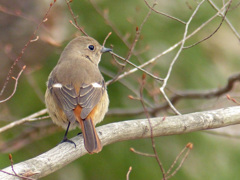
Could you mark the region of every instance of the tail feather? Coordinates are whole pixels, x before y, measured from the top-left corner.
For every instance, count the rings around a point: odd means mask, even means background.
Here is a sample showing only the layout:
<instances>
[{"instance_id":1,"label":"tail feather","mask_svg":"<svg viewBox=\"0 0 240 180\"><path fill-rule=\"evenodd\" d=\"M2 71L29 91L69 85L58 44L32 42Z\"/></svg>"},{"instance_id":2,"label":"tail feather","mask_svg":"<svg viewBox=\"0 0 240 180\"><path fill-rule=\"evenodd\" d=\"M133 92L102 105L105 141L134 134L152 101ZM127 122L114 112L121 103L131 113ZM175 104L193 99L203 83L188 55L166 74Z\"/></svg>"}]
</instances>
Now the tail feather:
<instances>
[{"instance_id":1,"label":"tail feather","mask_svg":"<svg viewBox=\"0 0 240 180\"><path fill-rule=\"evenodd\" d=\"M87 119L83 120L80 120L80 124L82 131L84 139L84 144L86 149L90 154L95 153L97 153L101 151L102 149L101 142L98 136L95 128L91 119Z\"/></svg>"}]
</instances>

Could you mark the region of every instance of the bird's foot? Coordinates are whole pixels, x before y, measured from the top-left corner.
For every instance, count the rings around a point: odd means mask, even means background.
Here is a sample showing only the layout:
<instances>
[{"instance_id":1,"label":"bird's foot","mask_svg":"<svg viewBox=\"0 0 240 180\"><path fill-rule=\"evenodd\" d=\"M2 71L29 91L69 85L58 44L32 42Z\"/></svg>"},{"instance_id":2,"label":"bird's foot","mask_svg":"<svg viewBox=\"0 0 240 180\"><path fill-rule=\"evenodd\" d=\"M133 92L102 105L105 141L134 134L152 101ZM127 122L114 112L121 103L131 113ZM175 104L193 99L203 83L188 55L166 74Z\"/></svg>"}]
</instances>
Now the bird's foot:
<instances>
[{"instance_id":1,"label":"bird's foot","mask_svg":"<svg viewBox=\"0 0 240 180\"><path fill-rule=\"evenodd\" d=\"M66 142L73 144L74 144L75 148L76 148L76 144L71 140L66 137L63 138L63 139L59 144Z\"/></svg>"},{"instance_id":2,"label":"bird's foot","mask_svg":"<svg viewBox=\"0 0 240 180\"><path fill-rule=\"evenodd\" d=\"M83 133L81 132L80 132L76 135L81 135Z\"/></svg>"}]
</instances>

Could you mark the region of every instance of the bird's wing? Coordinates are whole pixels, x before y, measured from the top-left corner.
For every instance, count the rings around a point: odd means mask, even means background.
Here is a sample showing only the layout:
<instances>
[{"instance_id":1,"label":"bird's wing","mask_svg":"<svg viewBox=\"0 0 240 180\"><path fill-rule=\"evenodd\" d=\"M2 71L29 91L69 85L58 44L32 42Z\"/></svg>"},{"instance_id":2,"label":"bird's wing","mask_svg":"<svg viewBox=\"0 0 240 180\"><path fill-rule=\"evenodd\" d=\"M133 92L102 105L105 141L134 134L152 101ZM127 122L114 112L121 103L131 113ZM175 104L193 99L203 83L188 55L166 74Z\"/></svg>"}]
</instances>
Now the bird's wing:
<instances>
[{"instance_id":1,"label":"bird's wing","mask_svg":"<svg viewBox=\"0 0 240 180\"><path fill-rule=\"evenodd\" d=\"M80 114L81 119L86 119L86 118L93 109L98 103L102 96L105 89L105 82L103 81L98 82L94 82L90 84L84 84L84 82L80 88L79 93L78 95L76 92L74 86L70 84L68 85L63 85L53 80L53 78L50 78L48 82L48 87L55 101L62 110L63 110L70 122L75 122L76 118L75 118L73 110L75 109L77 105L80 105L82 109L81 112L81 116Z\"/></svg>"},{"instance_id":2,"label":"bird's wing","mask_svg":"<svg viewBox=\"0 0 240 180\"><path fill-rule=\"evenodd\" d=\"M70 122L75 122L76 119L74 115L73 111L76 107L78 104L78 96L76 93L73 85L63 85L60 83L53 80L53 78L50 78L48 82L48 88L53 97L54 100L59 107L63 110Z\"/></svg>"},{"instance_id":3,"label":"bird's wing","mask_svg":"<svg viewBox=\"0 0 240 180\"><path fill-rule=\"evenodd\" d=\"M78 99L78 103L82 108L81 115L81 119L86 119L86 118L93 109L98 103L102 97L103 93L105 89L105 82L103 81L99 81L101 82L94 82L90 84L82 84L82 85L79 92L80 92Z\"/></svg>"}]
</instances>

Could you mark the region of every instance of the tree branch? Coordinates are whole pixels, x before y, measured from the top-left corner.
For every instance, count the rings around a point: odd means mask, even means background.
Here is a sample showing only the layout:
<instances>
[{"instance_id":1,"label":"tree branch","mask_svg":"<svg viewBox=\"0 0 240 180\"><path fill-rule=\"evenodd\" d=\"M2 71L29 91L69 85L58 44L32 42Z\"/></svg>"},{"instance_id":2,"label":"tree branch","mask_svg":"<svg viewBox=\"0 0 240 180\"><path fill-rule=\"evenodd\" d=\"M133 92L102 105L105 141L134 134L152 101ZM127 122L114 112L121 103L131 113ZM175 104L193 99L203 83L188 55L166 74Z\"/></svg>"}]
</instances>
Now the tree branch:
<instances>
[{"instance_id":1,"label":"tree branch","mask_svg":"<svg viewBox=\"0 0 240 180\"><path fill-rule=\"evenodd\" d=\"M173 95L169 98L172 104L176 104L179 100L184 99L206 99L218 97L222 96L232 90L235 84L235 83L240 81L240 73L236 73L228 77L227 84L222 87L212 89L204 90L180 90L174 91L170 89L170 90L175 95ZM117 115L118 116L132 116L142 114L145 112L142 108L134 109L128 109L116 108L114 109L110 109L107 114L109 116ZM165 102L152 108L148 108L148 112L153 115L160 111L161 111L165 110L169 108L169 104Z\"/></svg>"},{"instance_id":2,"label":"tree branch","mask_svg":"<svg viewBox=\"0 0 240 180\"><path fill-rule=\"evenodd\" d=\"M195 131L217 128L236 124L240 124L240 107L237 106L210 111L200 112L177 116L173 116L164 118L160 117L155 118L151 118L151 122L153 129L153 137L187 133ZM13 165L14 170L17 174L25 176L30 174L34 174L30 178L40 178L52 173L68 164L78 158L88 153L84 148L82 134L71 139L77 144L76 149L72 144L68 143L64 143L60 144L52 149L38 156L20 163ZM109 124L98 127L97 130L103 146L114 143L120 141L124 141L132 139L146 138L150 138L150 130L149 123L147 119L142 119L138 120L133 120L114 123ZM0 171L0 179L9 180L18 179L20 178L9 175ZM6 172L12 173L12 169L11 166L2 170Z\"/></svg>"},{"instance_id":3,"label":"tree branch","mask_svg":"<svg viewBox=\"0 0 240 180\"><path fill-rule=\"evenodd\" d=\"M13 122L5 126L1 127L0 128L0 133L1 133L14 127L25 123L28 122L36 120L34 118L38 117L47 113L47 109L43 109L39 111L26 117L19 120Z\"/></svg>"},{"instance_id":4,"label":"tree branch","mask_svg":"<svg viewBox=\"0 0 240 180\"><path fill-rule=\"evenodd\" d=\"M172 51L178 47L178 46L182 44L183 40L183 39L181 40L169 48L152 58L140 65L139 65L137 69L136 67L130 70L126 71L120 75L119 75L117 80L119 80L135 72L141 68L143 68L155 62L156 60ZM218 12L206 21L187 36L186 35L185 41L192 37L193 36L197 33L207 25L211 22L217 17L218 17L219 13L229 4L227 2Z\"/></svg>"}]
</instances>

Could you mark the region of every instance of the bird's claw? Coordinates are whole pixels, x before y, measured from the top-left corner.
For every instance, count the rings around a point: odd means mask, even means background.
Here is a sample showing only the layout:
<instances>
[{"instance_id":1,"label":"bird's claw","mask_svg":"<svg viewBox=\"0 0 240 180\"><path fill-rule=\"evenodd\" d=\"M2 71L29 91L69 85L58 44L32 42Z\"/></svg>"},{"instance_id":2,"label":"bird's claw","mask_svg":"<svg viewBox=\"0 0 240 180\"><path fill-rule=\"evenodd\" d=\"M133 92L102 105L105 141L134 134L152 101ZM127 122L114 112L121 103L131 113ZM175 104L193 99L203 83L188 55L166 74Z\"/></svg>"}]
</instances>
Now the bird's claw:
<instances>
[{"instance_id":1,"label":"bird's claw","mask_svg":"<svg viewBox=\"0 0 240 180\"><path fill-rule=\"evenodd\" d=\"M66 142L73 144L74 144L75 148L76 148L76 144L71 140L66 137L63 138L63 139L59 144Z\"/></svg>"}]
</instances>

